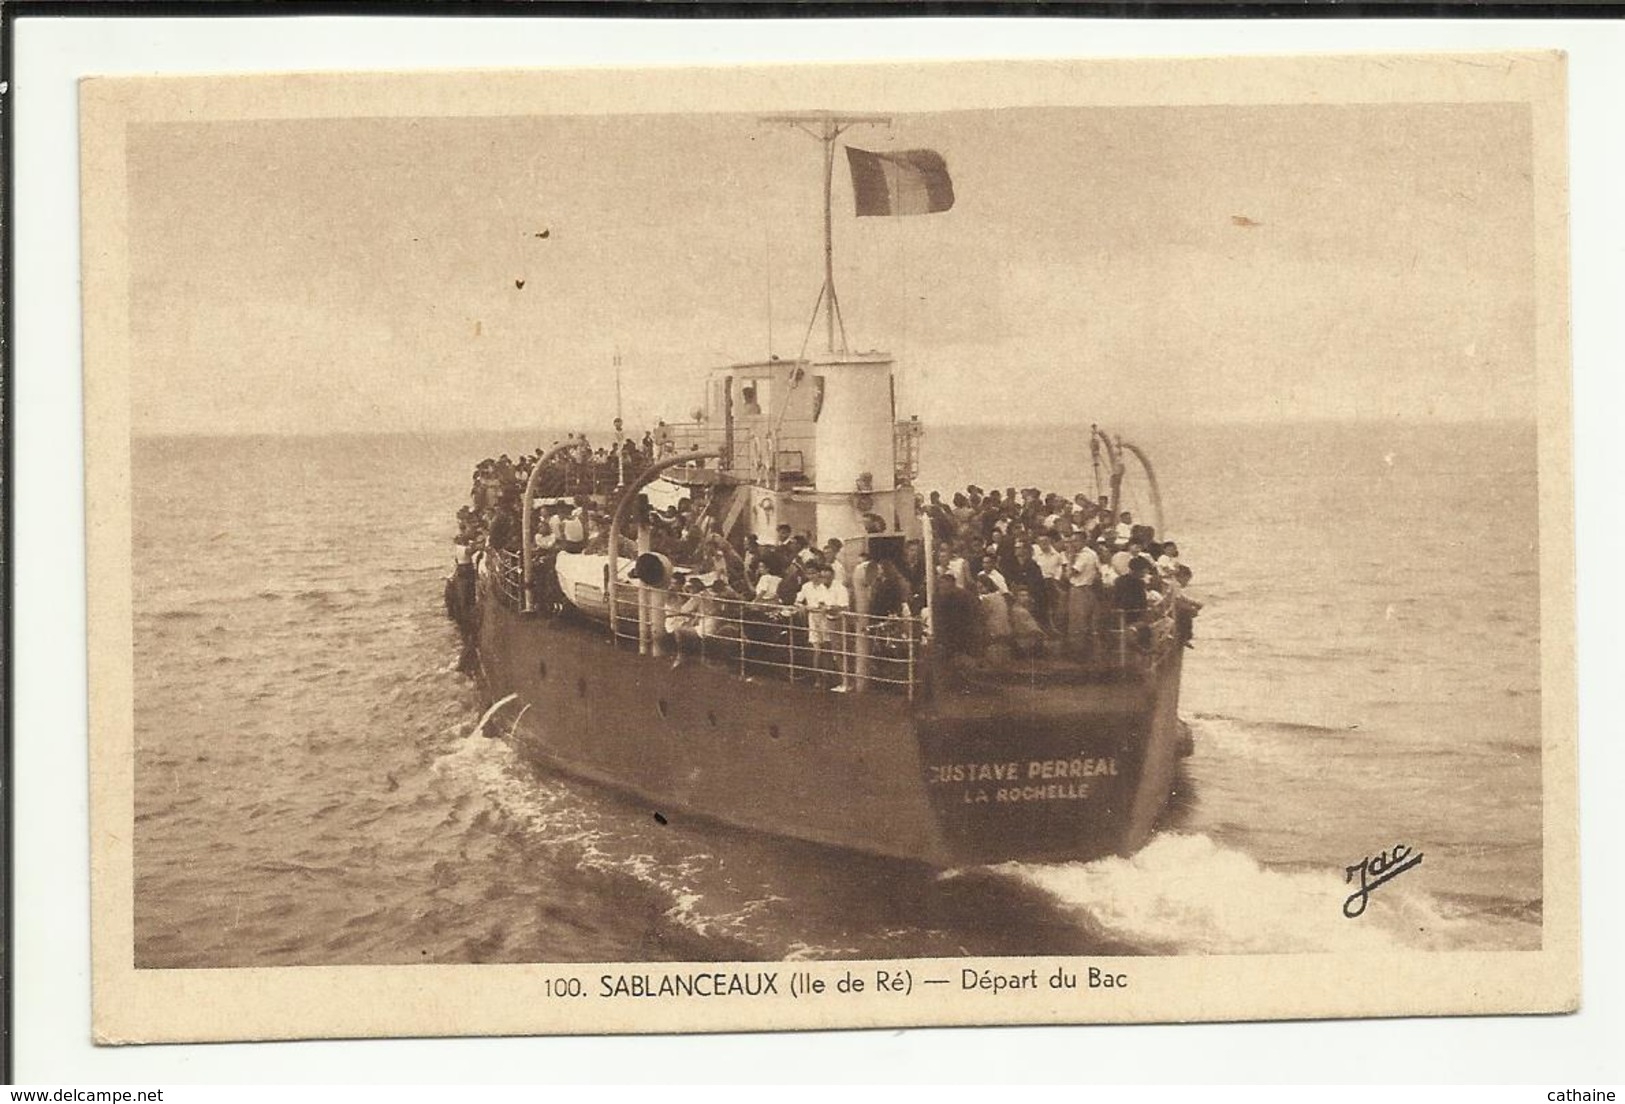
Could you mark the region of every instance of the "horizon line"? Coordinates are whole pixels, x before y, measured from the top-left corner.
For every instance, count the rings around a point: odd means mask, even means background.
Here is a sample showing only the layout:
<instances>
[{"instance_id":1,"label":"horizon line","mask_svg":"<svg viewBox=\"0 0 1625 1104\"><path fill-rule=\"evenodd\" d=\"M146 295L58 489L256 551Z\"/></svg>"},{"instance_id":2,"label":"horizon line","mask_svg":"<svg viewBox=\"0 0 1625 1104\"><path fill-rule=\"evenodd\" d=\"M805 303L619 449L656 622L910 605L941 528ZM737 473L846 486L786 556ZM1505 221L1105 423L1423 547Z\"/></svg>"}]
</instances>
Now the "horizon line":
<instances>
[{"instance_id":1,"label":"horizon line","mask_svg":"<svg viewBox=\"0 0 1625 1104\"><path fill-rule=\"evenodd\" d=\"M927 429L994 429L1005 430L1074 428L1085 429L1088 425L1175 426L1199 429L1204 428L1294 426L1311 425L1368 427L1386 425L1411 427L1508 426L1538 426L1539 416L1531 414L1465 418L1388 417L1380 416L1306 416L1299 418L1259 418L1149 419L1131 418L1108 423L1067 421L974 422L942 422L925 424ZM174 429L129 431L132 439L283 438L336 437L384 437L482 435L508 434L518 436L542 431L563 430L574 432L568 423L550 425L399 429L376 429L372 428L293 430L266 429L248 430L206 430ZM613 436L613 427L587 427L585 432ZM653 430L653 425L628 432L627 437L640 436L643 430Z\"/></svg>"}]
</instances>

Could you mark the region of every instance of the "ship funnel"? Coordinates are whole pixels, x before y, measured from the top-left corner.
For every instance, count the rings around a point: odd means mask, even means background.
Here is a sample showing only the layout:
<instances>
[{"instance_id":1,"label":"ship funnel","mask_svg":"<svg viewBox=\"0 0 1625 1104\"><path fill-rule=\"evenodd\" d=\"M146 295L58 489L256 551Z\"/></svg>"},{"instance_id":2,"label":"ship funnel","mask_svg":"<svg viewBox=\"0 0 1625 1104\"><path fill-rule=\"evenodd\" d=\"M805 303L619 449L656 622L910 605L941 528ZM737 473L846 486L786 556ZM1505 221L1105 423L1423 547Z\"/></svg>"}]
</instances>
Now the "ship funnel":
<instances>
[{"instance_id":1,"label":"ship funnel","mask_svg":"<svg viewBox=\"0 0 1625 1104\"><path fill-rule=\"evenodd\" d=\"M823 403L815 425L817 509L817 528L820 539L833 536L846 539L856 534L893 531L898 511L896 475L894 397L891 359L882 355L856 355L816 360L811 369L822 380Z\"/></svg>"}]
</instances>

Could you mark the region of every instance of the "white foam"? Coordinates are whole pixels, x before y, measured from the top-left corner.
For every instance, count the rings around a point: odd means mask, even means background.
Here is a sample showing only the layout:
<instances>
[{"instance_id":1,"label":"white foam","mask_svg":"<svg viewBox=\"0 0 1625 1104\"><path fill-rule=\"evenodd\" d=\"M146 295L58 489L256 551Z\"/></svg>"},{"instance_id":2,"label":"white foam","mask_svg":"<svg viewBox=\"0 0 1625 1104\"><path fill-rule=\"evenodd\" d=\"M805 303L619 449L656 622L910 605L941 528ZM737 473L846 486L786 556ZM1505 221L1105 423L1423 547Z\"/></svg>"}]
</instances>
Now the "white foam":
<instances>
[{"instance_id":1,"label":"white foam","mask_svg":"<svg viewBox=\"0 0 1625 1104\"><path fill-rule=\"evenodd\" d=\"M1243 759L1256 766L1261 764L1295 766L1319 761L1324 757L1326 745L1309 734L1290 734L1268 724L1252 724L1233 718L1216 715L1198 715L1190 720L1196 752L1199 756L1216 755L1230 759Z\"/></svg>"},{"instance_id":2,"label":"white foam","mask_svg":"<svg viewBox=\"0 0 1625 1104\"><path fill-rule=\"evenodd\" d=\"M527 771L508 742L494 740L466 740L436 761L435 771L454 775L473 784L492 802L502 815L538 841L552 848L568 848L577 867L631 878L658 891L672 902L664 914L668 920L703 937L745 937L751 916L772 898L750 902L736 911L706 911L710 903L695 885L710 864L710 856L703 853L659 856L631 848L637 843L624 827L605 822L566 784L554 784Z\"/></svg>"},{"instance_id":3,"label":"white foam","mask_svg":"<svg viewBox=\"0 0 1625 1104\"><path fill-rule=\"evenodd\" d=\"M1372 894L1366 913L1353 921L1341 913L1349 891L1336 871L1288 871L1266 868L1242 852L1220 846L1204 835L1164 834L1133 856L1082 863L1043 864L1007 863L993 869L1044 890L1066 907L1086 915L1108 934L1154 950L1194 953L1273 953L1382 950L1402 946L1438 947L1453 944L1461 924L1445 918L1425 895L1410 894L1396 884Z\"/></svg>"},{"instance_id":4,"label":"white foam","mask_svg":"<svg viewBox=\"0 0 1625 1104\"><path fill-rule=\"evenodd\" d=\"M481 717L470 735L479 735L483 730L485 725L495 713L508 703L517 697L517 693L510 694L492 704Z\"/></svg>"}]
</instances>

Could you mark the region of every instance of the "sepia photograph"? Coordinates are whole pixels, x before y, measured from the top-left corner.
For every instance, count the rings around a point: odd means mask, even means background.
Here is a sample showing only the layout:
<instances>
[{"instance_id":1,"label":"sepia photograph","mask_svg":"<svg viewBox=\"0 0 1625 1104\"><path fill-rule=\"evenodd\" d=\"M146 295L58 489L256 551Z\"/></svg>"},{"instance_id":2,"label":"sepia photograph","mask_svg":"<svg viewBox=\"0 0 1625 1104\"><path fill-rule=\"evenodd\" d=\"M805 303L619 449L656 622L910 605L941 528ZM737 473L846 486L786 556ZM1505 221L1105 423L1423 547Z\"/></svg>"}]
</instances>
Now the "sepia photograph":
<instances>
[{"instance_id":1,"label":"sepia photograph","mask_svg":"<svg viewBox=\"0 0 1625 1104\"><path fill-rule=\"evenodd\" d=\"M349 1031L289 1014L301 978L337 991L498 976L520 1012L447 1031L588 1031L1562 1010L1576 1001L1573 619L1560 57L1496 57L878 67L743 71L97 79L83 85L93 760L97 838L98 1029L107 1041L394 1032L423 1022L373 1017ZM237 984L260 1006L257 1027L166 1019L161 994ZM1376 963L1391 983L1356 997L1325 982Z\"/></svg>"}]
</instances>

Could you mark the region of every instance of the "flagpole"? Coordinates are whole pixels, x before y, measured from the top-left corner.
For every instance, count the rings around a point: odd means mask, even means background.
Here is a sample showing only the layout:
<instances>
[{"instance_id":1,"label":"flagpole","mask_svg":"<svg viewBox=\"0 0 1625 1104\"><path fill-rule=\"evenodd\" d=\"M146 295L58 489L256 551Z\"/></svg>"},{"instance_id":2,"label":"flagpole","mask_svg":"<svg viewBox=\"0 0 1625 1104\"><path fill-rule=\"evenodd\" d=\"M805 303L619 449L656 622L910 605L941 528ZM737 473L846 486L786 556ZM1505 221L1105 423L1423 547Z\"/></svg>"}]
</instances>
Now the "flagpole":
<instances>
[{"instance_id":1,"label":"flagpole","mask_svg":"<svg viewBox=\"0 0 1625 1104\"><path fill-rule=\"evenodd\" d=\"M832 188L834 149L835 140L839 133L833 118L826 116L824 122L824 237L827 351L832 355L835 351L834 341L835 329L835 293L833 273L832 212Z\"/></svg>"},{"instance_id":2,"label":"flagpole","mask_svg":"<svg viewBox=\"0 0 1625 1104\"><path fill-rule=\"evenodd\" d=\"M760 117L759 122L766 125L791 125L824 143L824 241L825 279L807 330L809 338L816 321L818 307L822 305L826 314L826 340L828 353L836 353L835 338L839 309L833 273L832 193L835 140L851 125L891 125L890 116L871 114L839 115L823 112ZM843 322L841 326L842 353L849 352ZM820 123L820 129L816 131L810 128L811 123Z\"/></svg>"}]
</instances>

